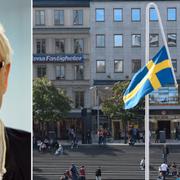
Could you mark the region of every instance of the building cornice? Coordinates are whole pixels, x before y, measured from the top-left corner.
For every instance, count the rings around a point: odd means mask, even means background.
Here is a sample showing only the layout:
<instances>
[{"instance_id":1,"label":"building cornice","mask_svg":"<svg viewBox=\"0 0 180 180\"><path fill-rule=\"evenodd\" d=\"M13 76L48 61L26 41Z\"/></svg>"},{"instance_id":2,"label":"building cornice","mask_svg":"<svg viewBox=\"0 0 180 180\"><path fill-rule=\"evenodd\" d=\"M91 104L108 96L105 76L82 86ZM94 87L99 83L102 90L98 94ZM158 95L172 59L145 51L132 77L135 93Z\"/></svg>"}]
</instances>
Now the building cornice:
<instances>
[{"instance_id":1,"label":"building cornice","mask_svg":"<svg viewBox=\"0 0 180 180\"><path fill-rule=\"evenodd\" d=\"M33 0L33 7L89 7L90 1L88 0Z\"/></svg>"}]
</instances>

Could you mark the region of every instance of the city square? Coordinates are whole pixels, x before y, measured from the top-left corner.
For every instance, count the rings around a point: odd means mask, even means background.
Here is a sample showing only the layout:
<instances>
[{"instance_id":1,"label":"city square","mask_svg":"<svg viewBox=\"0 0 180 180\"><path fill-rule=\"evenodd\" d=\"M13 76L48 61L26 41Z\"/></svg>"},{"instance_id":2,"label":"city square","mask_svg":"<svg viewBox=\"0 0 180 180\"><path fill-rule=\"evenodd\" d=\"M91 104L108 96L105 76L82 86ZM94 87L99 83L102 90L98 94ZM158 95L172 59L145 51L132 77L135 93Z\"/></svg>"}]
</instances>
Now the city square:
<instances>
[{"instance_id":1,"label":"city square","mask_svg":"<svg viewBox=\"0 0 180 180\"><path fill-rule=\"evenodd\" d=\"M148 22L149 26L148 41L145 27L147 24L146 7L151 1L139 0L118 1L112 0L70 0L66 1L62 0L33 0L33 7L33 118L34 162L33 175L35 180L60 179L66 170L75 165L79 168L85 165L86 179L95 179L95 171L100 166L102 171L102 179L140 179L145 179L145 169L140 167L140 162L145 156L145 142L150 141L150 180L157 179L160 172L159 168L165 161L171 168L171 163L176 162L178 177L180 163L179 159L180 147L180 89L179 85L180 79L179 43L180 25L180 4L178 0L168 1L155 0L162 20L164 35L159 26L160 20L156 10L153 6L149 8ZM155 60L161 57L162 52L167 54L166 65L171 74L166 76L160 74L158 67L154 79L159 78L155 89L152 81L147 79L153 90L149 95L148 124L146 117L146 101L143 97L139 103L129 110L123 108L132 96L131 92L125 97L126 92L129 87L130 82L146 64L145 70L150 72L150 68L156 65ZM147 44L148 44L149 58L151 64L146 65L147 55L145 56ZM170 173L165 179L175 179L176 175ZM139 97L139 93L144 92L136 89L136 94L134 98ZM160 88L158 84L167 82L168 85Z\"/></svg>"}]
</instances>

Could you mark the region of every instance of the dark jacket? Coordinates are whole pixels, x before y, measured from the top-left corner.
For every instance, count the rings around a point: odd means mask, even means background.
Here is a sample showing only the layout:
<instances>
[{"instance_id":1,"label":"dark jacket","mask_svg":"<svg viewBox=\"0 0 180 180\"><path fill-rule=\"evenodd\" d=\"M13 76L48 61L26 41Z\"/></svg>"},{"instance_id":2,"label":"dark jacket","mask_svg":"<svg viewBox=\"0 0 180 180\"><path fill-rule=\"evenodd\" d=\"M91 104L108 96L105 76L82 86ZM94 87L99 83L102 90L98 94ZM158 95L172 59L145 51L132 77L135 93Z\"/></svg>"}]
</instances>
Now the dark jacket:
<instances>
[{"instance_id":1,"label":"dark jacket","mask_svg":"<svg viewBox=\"0 0 180 180\"><path fill-rule=\"evenodd\" d=\"M6 161L6 168L7 172L4 175L3 180L31 180L31 134L27 132L10 128L6 128L6 142L7 146Z\"/></svg>"}]
</instances>

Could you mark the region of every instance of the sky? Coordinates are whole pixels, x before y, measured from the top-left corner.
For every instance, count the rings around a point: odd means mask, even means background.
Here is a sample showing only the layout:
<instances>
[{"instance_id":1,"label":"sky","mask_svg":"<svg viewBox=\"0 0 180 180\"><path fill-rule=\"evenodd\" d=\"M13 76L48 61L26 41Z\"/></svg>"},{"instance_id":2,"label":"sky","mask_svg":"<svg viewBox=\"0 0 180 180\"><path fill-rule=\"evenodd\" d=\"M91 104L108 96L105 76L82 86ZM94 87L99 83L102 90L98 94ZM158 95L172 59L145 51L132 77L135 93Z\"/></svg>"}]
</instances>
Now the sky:
<instances>
[{"instance_id":1,"label":"sky","mask_svg":"<svg viewBox=\"0 0 180 180\"><path fill-rule=\"evenodd\" d=\"M0 117L4 122L6 126L18 129L26 130L27 131L31 131L31 85L32 87L31 78L31 0L0 0L0 23L4 26L5 30L10 42L13 49L13 59L11 67L10 77L9 82L8 89L4 98L2 106L0 112Z\"/></svg>"}]
</instances>

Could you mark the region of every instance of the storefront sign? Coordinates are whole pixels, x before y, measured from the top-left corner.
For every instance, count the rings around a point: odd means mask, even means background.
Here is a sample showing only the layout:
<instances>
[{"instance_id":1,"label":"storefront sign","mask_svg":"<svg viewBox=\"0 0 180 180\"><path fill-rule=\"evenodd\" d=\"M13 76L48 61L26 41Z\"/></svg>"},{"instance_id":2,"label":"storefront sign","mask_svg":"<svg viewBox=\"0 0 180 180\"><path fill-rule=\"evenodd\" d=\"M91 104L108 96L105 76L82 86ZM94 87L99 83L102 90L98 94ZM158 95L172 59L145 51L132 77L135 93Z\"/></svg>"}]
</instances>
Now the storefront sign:
<instances>
[{"instance_id":1,"label":"storefront sign","mask_svg":"<svg viewBox=\"0 0 180 180\"><path fill-rule=\"evenodd\" d=\"M41 62L45 62L50 63L50 62L54 63L61 62L83 62L83 56L84 55L80 54L75 55L77 54L68 55L64 54L66 55L49 55L45 54L47 55L33 55L33 62L37 62L37 63Z\"/></svg>"}]
</instances>

